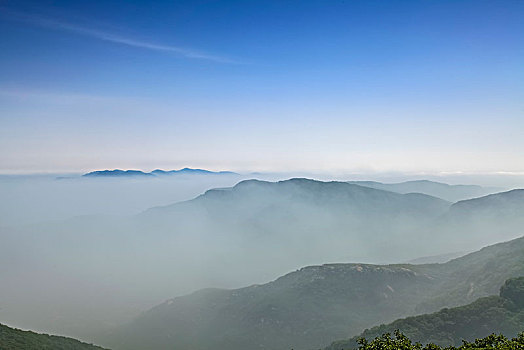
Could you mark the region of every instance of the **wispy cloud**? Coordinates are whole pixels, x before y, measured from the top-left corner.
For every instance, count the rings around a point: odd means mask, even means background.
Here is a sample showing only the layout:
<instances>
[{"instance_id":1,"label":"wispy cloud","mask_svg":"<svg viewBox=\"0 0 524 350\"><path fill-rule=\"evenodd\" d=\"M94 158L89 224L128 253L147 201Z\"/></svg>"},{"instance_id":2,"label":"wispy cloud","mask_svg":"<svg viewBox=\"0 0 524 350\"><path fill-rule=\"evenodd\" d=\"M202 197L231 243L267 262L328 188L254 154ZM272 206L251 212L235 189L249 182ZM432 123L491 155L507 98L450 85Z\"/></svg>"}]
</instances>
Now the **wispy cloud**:
<instances>
[{"instance_id":1,"label":"wispy cloud","mask_svg":"<svg viewBox=\"0 0 524 350\"><path fill-rule=\"evenodd\" d=\"M160 44L124 36L84 26L80 26L63 21L53 19L39 15L27 14L2 9L9 19L27 23L33 25L58 30L65 31L118 44L137 48L174 54L188 58L206 60L221 63L239 64L240 62L227 57L214 55L193 49L169 45Z\"/></svg>"}]
</instances>

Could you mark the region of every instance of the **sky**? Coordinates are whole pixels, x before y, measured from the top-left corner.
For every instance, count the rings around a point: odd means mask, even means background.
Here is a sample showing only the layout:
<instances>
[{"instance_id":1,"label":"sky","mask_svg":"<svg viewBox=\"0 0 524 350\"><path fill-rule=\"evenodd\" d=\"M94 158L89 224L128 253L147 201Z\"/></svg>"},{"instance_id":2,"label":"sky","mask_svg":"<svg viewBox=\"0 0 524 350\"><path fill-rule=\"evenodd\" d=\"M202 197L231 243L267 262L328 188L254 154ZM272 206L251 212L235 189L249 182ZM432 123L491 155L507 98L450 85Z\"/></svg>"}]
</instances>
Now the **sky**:
<instances>
[{"instance_id":1,"label":"sky","mask_svg":"<svg viewBox=\"0 0 524 350\"><path fill-rule=\"evenodd\" d=\"M276 171L450 173L524 173L524 1L447 0L259 1L22 1L0 0L0 173L77 172L108 168L143 169L194 167L238 171Z\"/></svg>"}]
</instances>

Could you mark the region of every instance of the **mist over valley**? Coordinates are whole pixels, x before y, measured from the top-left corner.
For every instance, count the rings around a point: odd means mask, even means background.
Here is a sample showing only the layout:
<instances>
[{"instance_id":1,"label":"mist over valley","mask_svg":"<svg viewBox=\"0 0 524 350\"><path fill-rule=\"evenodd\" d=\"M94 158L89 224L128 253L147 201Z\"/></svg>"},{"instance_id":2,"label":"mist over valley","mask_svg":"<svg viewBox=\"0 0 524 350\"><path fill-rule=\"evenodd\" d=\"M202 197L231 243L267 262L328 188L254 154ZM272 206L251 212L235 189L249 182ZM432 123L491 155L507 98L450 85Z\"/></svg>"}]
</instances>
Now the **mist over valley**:
<instances>
[{"instance_id":1,"label":"mist over valley","mask_svg":"<svg viewBox=\"0 0 524 350\"><path fill-rule=\"evenodd\" d=\"M1 264L11 267L2 272L2 317L7 324L57 334L62 334L118 349L149 347L148 336L157 341L155 348L168 348L172 345L227 349L242 348L254 341L271 350L290 346L307 349L307 344L327 345L335 339L353 335L370 326L413 314L436 311L441 307L458 306L495 292L505 278L516 277L522 272L517 270L497 275L496 281L461 297L453 296L455 285L446 295L444 268L425 271L424 265L367 265L398 263L422 258L422 262L443 259L451 252L470 251L521 236L524 222L524 190L517 189L469 199L475 194L491 193L494 189L477 186L450 186L428 180L393 184L328 181L298 178L277 181L241 180L242 174L219 175L207 174L178 175L174 178L140 177L42 179L38 177L21 179L20 186L47 195L47 206L81 193L99 199L100 210L121 204L119 215L101 214L80 215L82 210L92 210L94 203L75 208L77 214L66 219L29 222L22 220L2 228ZM192 308L174 313L161 323L168 333L156 335L155 330L142 335L137 325L130 334L120 331L122 325L136 319L139 325L145 322L142 313L158 303L199 290L198 297L199 319L191 321ZM309 287L262 287L267 282L296 269L303 271L333 271L330 284L320 287L318 295ZM225 306L212 315L202 309L219 295L248 285L242 306ZM210 184L216 185L191 199L137 211L138 204L145 205L159 198L187 196ZM348 291L356 286L364 294L379 293L366 302ZM253 325L258 331L242 328L262 318L268 327L278 327L272 331ZM187 327L195 327L192 339L175 335ZM275 301L250 307L250 297ZM239 317L229 325L220 315L224 313ZM435 196L466 198L454 203ZM181 342L160 341L169 333ZM309 311L303 308L311 302L321 304ZM283 324L291 328L280 335L277 331ZM403 300L389 299L388 289ZM296 299L304 288L306 300ZM224 336L230 332L241 332L242 336ZM41 210L42 202L33 204L34 210ZM210 287L228 289L222 291L204 290ZM328 277L308 277L321 282ZM32 213L19 213L20 217L31 217ZM299 317L298 304L305 314ZM132 198L135 205L125 205ZM255 319L245 324L245 317ZM360 275L364 280L352 280ZM347 289L348 294L336 292ZM61 205L68 207L66 199Z\"/></svg>"},{"instance_id":2,"label":"mist over valley","mask_svg":"<svg viewBox=\"0 0 524 350\"><path fill-rule=\"evenodd\" d=\"M0 0L0 350L524 350L524 0L363 0L135 1Z\"/></svg>"}]
</instances>

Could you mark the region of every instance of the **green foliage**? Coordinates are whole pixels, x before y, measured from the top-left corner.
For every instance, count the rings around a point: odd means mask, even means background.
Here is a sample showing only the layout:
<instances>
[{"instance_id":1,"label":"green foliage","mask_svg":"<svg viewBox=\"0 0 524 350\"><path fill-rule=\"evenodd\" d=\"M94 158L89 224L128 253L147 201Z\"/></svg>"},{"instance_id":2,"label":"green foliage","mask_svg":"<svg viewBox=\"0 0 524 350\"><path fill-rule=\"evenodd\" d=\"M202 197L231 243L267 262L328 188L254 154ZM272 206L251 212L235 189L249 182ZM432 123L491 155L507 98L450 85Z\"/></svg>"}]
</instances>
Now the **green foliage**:
<instances>
[{"instance_id":1,"label":"green foliage","mask_svg":"<svg viewBox=\"0 0 524 350\"><path fill-rule=\"evenodd\" d=\"M93 345L81 342L75 339L58 336L44 334L40 334L29 331L23 331L18 329L14 329L4 325L0 324L0 349L3 350L103 350L103 348Z\"/></svg>"},{"instance_id":2,"label":"green foliage","mask_svg":"<svg viewBox=\"0 0 524 350\"><path fill-rule=\"evenodd\" d=\"M510 350L517 350L524 349L524 332L519 334L516 338L509 339L502 335L498 335L492 334L484 338L477 339L472 342L463 341L463 344L457 347L451 346L443 348L438 345L432 343L424 345L418 342L413 342L397 329L392 337L390 333L386 333L369 342L364 337L358 340L359 346L359 350L463 350L482 349L487 350L491 349Z\"/></svg>"}]
</instances>

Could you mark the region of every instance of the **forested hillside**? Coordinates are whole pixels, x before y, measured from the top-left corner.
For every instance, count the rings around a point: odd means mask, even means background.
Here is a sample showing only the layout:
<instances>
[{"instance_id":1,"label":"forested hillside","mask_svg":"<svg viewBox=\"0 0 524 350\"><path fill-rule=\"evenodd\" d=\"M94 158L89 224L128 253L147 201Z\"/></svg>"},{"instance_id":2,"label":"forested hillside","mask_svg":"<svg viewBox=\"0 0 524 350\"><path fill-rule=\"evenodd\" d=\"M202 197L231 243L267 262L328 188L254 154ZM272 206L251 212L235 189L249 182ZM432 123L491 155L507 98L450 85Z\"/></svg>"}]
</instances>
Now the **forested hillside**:
<instances>
[{"instance_id":1,"label":"forested hillside","mask_svg":"<svg viewBox=\"0 0 524 350\"><path fill-rule=\"evenodd\" d=\"M400 332L396 331L394 337L389 333L384 334L370 341L364 338L359 341L359 350L400 350L398 349L407 350L471 350L475 349L482 350L517 350L524 349L524 333L520 333L517 337L510 339L502 335L492 334L484 338L480 338L470 342L464 341L462 345L456 347L452 346L443 348L434 344L423 345L413 341Z\"/></svg>"},{"instance_id":2,"label":"forested hillside","mask_svg":"<svg viewBox=\"0 0 524 350\"><path fill-rule=\"evenodd\" d=\"M444 264L408 265L331 264L306 267L266 284L231 290L207 289L185 296L172 299L144 313L133 322L111 335L108 344L117 349L137 349L153 345L156 349L183 348L190 345L195 349L239 350L255 346L262 349L308 349L325 346L334 340L358 334L366 328L407 316L419 314L424 310L436 311L441 308L467 304L478 298L495 294L507 278L524 275L524 238L491 246ZM493 299L487 299L488 305Z\"/></svg>"},{"instance_id":3,"label":"forested hillside","mask_svg":"<svg viewBox=\"0 0 524 350\"><path fill-rule=\"evenodd\" d=\"M358 345L358 339L362 338L371 339L387 333L392 333L398 330L413 341L425 344L431 343L443 346L453 345L457 346L461 344L463 340L471 341L477 338L485 337L492 333L503 334L507 336L515 336L524 330L524 277L507 280L500 290L500 295L481 298L470 304L464 306L448 309L443 309L435 313L400 319L386 325L382 325L366 330L361 334L348 340L335 342L325 350L343 350L356 349Z\"/></svg>"},{"instance_id":4,"label":"forested hillside","mask_svg":"<svg viewBox=\"0 0 524 350\"><path fill-rule=\"evenodd\" d=\"M84 343L74 339L65 337L45 334L41 334L30 331L25 331L13 328L0 324L0 349L3 350L102 350L103 348L95 345Z\"/></svg>"}]
</instances>

